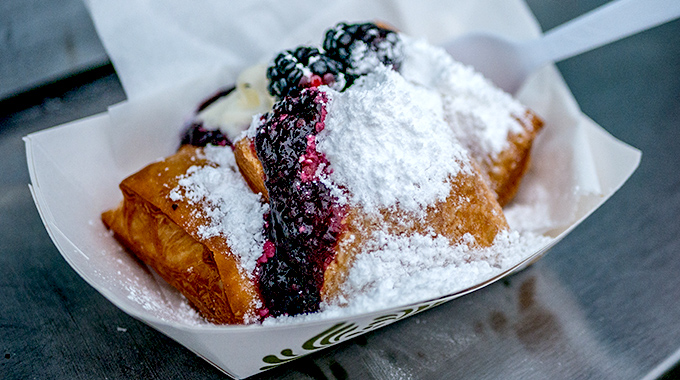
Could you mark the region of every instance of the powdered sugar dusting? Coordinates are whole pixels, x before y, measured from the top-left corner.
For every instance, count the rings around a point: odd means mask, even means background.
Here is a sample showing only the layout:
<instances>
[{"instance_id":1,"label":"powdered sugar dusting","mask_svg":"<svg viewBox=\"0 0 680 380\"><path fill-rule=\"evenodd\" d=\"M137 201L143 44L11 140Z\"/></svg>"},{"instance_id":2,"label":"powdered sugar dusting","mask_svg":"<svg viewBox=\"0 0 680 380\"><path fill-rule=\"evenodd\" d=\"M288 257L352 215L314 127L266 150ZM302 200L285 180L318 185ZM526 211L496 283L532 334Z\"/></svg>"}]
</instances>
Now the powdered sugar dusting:
<instances>
[{"instance_id":1,"label":"powdered sugar dusting","mask_svg":"<svg viewBox=\"0 0 680 380\"><path fill-rule=\"evenodd\" d=\"M343 317L385 309L400 305L405 305L448 295L482 283L509 270L531 254L545 247L552 239L540 235L510 231L500 232L491 247L483 249L472 249L464 243L451 246L447 239L441 236L416 234L411 236L397 236L378 231L374 235L372 240L357 257L343 286L345 297L333 303L322 304L322 311L318 313L285 318L269 319L264 323L271 324L311 321L330 318Z\"/></svg>"},{"instance_id":2,"label":"powdered sugar dusting","mask_svg":"<svg viewBox=\"0 0 680 380\"><path fill-rule=\"evenodd\" d=\"M93 251L92 256L97 254L101 256L96 258L100 264L94 272L102 282L102 285L110 289L120 289L127 299L161 320L192 326L210 325L192 306L186 297L160 277L152 268L134 259L121 245L112 244L97 252ZM99 236L109 242L115 236L112 230L99 231Z\"/></svg>"},{"instance_id":3,"label":"powdered sugar dusting","mask_svg":"<svg viewBox=\"0 0 680 380\"><path fill-rule=\"evenodd\" d=\"M466 152L444 120L441 99L436 92L411 84L396 72L380 65L375 71L359 79L353 86L341 93L327 89L330 99L326 127L317 137L319 151L324 153L331 164L333 171L330 177L332 181L348 190L351 195L351 201L360 205L369 212L398 205L405 211L420 212L425 206L446 198L451 189L446 179L466 169L469 162Z\"/></svg>"},{"instance_id":4,"label":"powdered sugar dusting","mask_svg":"<svg viewBox=\"0 0 680 380\"><path fill-rule=\"evenodd\" d=\"M453 60L449 54L441 48L433 46L424 41L402 36L404 40L405 58L400 71L406 79L438 91L442 96L445 117L458 137L473 151L481 155L494 156L506 148L508 143L508 133L519 133L524 130L515 118L523 118L527 109L513 97L496 87L489 81L470 67Z\"/></svg>"},{"instance_id":5,"label":"powdered sugar dusting","mask_svg":"<svg viewBox=\"0 0 680 380\"><path fill-rule=\"evenodd\" d=\"M348 308L357 311L377 310L395 305L421 301L453 293L483 282L505 271L548 243L551 239L538 235L506 231L501 231L490 248L472 249L465 244L450 245L446 238L439 236L426 236L417 234L412 236L387 236L378 232L374 238L373 247L369 246L359 255L350 272L343 289L348 296ZM343 307L338 305L328 305L329 310Z\"/></svg>"},{"instance_id":6,"label":"powdered sugar dusting","mask_svg":"<svg viewBox=\"0 0 680 380\"><path fill-rule=\"evenodd\" d=\"M448 179L472 168L469 155L491 157L508 147L508 134L524 131L516 119L525 115L525 107L468 67L454 61L444 50L402 35L404 58L399 73L381 64L371 64L372 69L342 93L323 85L319 88L328 96L324 130L308 138L308 145L327 157L331 170L327 171L315 166L306 166L301 180L316 177L328 186L340 202L360 207L368 213L396 207L410 215L422 216L428 206L447 197L451 190ZM473 248L474 236L466 235L461 243L454 244L447 238L431 232L396 235L378 227L368 238L353 263L341 288L342 297L322 303L320 312L293 316L268 317L263 324L294 323L360 314L440 297L472 287L500 275L550 243L551 239L528 231L506 230L499 232L491 248ZM252 193L238 171L230 148L206 147L205 154L211 165L191 168L171 193L173 199L183 198L201 206L196 208L211 221L199 230L202 237L225 236L247 273L252 274L264 249L263 216L269 209L260 196ZM242 135L252 137L262 119L255 115L251 128ZM515 222L513 226L531 228Z\"/></svg>"},{"instance_id":7,"label":"powdered sugar dusting","mask_svg":"<svg viewBox=\"0 0 680 380\"><path fill-rule=\"evenodd\" d=\"M211 324L205 320L183 295L174 288L165 282L153 269L149 268L150 273L155 280L151 288L147 287L138 279L128 278L126 282L120 282L129 292L127 298L132 301L140 304L143 309L153 314L160 319L168 321L180 322L189 325L198 326Z\"/></svg>"},{"instance_id":8,"label":"powdered sugar dusting","mask_svg":"<svg viewBox=\"0 0 680 380\"><path fill-rule=\"evenodd\" d=\"M410 236L388 236L379 231L374 238L373 246L369 245L357 258L344 287L345 292L359 301L352 299L352 303L365 303L360 300L387 302L382 307L405 302L412 302L448 294L482 282L500 273L547 243L550 239L543 236L506 231L502 231L497 236L492 247L471 249L467 244L463 243L451 246L447 239L441 236L428 236L417 234Z\"/></svg>"},{"instance_id":9,"label":"powdered sugar dusting","mask_svg":"<svg viewBox=\"0 0 680 380\"><path fill-rule=\"evenodd\" d=\"M172 200L184 199L192 203L201 205L195 209L207 217L210 223L199 227L199 235L205 239L215 236L225 236L233 254L240 258L241 265L247 274L252 274L255 269L257 260L262 254L264 243L263 231L264 215L269 208L268 204L262 203L261 196L252 192L241 175L235 161L233 153L230 147L220 147L208 145L204 150L205 156L210 164L203 166L193 166L179 180L179 185L171 191L170 196Z\"/></svg>"}]
</instances>

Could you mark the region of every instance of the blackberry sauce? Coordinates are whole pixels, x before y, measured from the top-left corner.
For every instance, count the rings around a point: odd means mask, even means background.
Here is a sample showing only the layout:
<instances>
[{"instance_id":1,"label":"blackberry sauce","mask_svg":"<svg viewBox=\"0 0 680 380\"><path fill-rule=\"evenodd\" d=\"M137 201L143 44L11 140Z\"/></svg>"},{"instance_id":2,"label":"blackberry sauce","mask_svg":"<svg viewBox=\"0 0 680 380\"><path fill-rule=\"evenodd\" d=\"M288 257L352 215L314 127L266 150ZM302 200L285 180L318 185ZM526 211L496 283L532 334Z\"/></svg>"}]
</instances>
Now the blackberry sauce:
<instances>
[{"instance_id":1,"label":"blackberry sauce","mask_svg":"<svg viewBox=\"0 0 680 380\"><path fill-rule=\"evenodd\" d=\"M184 131L181 141L181 146L186 144L198 147L204 147L208 145L223 146L231 146L232 144L228 137L222 133L219 129L211 130L206 129L201 122L192 122Z\"/></svg>"},{"instance_id":2,"label":"blackberry sauce","mask_svg":"<svg viewBox=\"0 0 680 380\"><path fill-rule=\"evenodd\" d=\"M187 144L199 147L204 147L209 144L219 146L230 146L233 144L226 135L222 133L219 129L213 130L206 129L201 121L195 120L185 128L181 138L181 145ZM233 86L219 91L209 98L203 101L197 108L196 115L205 109L221 98L227 96L236 89Z\"/></svg>"},{"instance_id":3,"label":"blackberry sauce","mask_svg":"<svg viewBox=\"0 0 680 380\"><path fill-rule=\"evenodd\" d=\"M262 257L258 261L258 284L269 316L292 315L317 311L321 300L320 291L323 284L324 271L333 259L335 246L348 208L339 204L328 187L321 182L319 176L330 174L331 170L325 156L316 150L315 137L324 127L326 112L327 96L315 88L303 89L299 97L287 97L275 104L274 109L263 117L255 138L256 151L265 172L265 184L270 195L270 208L269 221L265 225L267 240Z\"/></svg>"}]
</instances>

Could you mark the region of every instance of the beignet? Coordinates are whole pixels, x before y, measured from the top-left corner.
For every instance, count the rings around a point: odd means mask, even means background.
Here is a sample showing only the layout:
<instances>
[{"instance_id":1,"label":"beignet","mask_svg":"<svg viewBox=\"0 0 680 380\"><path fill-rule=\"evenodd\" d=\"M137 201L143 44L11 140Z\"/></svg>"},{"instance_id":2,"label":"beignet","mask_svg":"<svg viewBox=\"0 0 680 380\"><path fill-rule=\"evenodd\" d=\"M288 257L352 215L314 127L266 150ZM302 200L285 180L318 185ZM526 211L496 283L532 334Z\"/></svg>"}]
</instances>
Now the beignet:
<instances>
[{"instance_id":1,"label":"beignet","mask_svg":"<svg viewBox=\"0 0 680 380\"><path fill-rule=\"evenodd\" d=\"M474 247L490 247L498 231L508 229L503 213L478 168L437 112L439 105L436 95L413 88L396 72L386 68L366 75L342 93L331 89L303 89L298 97L285 97L253 127L254 144L247 140L236 144L237 157L252 156L252 148L261 162L270 204L270 222L267 236L276 248L274 253L261 267L259 284L268 312L273 316L317 311L321 302L334 303L342 291L343 283L355 257L360 254L371 254L375 234L381 232L393 236L428 234L445 237L451 245L468 244ZM247 183L256 183L262 180L255 160L237 160L242 173L254 173ZM375 100L391 97L389 104L377 105ZM392 109L399 109L403 112L395 115Z\"/></svg>"},{"instance_id":2,"label":"beignet","mask_svg":"<svg viewBox=\"0 0 680 380\"><path fill-rule=\"evenodd\" d=\"M488 260L491 266L495 259L479 252L494 245L498 235L510 231L501 207L512 199L527 168L532 143L543 122L537 116L470 70L456 63L440 50L372 23L340 24L327 32L322 49L304 46L280 53L266 70L267 80L261 79L262 67L246 71L234 90L229 90L201 105L182 142L206 147L182 146L176 154L150 165L120 183L124 198L119 208L103 213L102 219L120 241L184 295L210 322L235 324L252 323L264 318L317 312L325 305L344 305L361 288L345 286L357 258L383 254L400 239L435 240L445 256L450 248L464 247L466 254L455 260ZM245 126L249 110L265 111ZM226 130L218 129L224 120Z\"/></svg>"},{"instance_id":3,"label":"beignet","mask_svg":"<svg viewBox=\"0 0 680 380\"><path fill-rule=\"evenodd\" d=\"M122 181L120 185L124 198L118 207L102 214L103 223L114 232L116 238L140 259L154 269L163 279L182 292L207 320L217 323L242 323L257 320L261 302L251 273L245 271L239 257L233 253L227 236L223 234L208 235L201 230L213 224L209 214L200 210L211 206L205 203L194 201L188 197L171 196L178 189L181 180L191 171L209 165L218 166L206 159L202 149L186 145L182 147L177 153L161 161L153 163ZM249 192L244 182L235 189Z\"/></svg>"},{"instance_id":4,"label":"beignet","mask_svg":"<svg viewBox=\"0 0 680 380\"><path fill-rule=\"evenodd\" d=\"M424 41L404 36L405 56L400 72L407 80L435 90L441 94L445 119L459 139L477 162L485 175L489 187L494 191L501 206L506 205L514 196L530 161L531 147L536 136L543 126L543 121L532 111L508 94L496 87L480 74L471 68L453 60L444 49L434 47Z\"/></svg>"}]
</instances>

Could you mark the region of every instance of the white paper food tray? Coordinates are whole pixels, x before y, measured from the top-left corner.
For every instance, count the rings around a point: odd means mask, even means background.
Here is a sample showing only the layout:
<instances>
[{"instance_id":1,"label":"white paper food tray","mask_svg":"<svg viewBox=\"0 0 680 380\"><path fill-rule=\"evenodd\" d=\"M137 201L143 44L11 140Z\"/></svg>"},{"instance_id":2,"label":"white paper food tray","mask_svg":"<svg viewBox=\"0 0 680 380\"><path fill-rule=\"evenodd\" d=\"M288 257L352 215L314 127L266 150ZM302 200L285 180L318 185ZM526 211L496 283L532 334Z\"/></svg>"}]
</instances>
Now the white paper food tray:
<instances>
[{"instance_id":1,"label":"white paper food tray","mask_svg":"<svg viewBox=\"0 0 680 380\"><path fill-rule=\"evenodd\" d=\"M152 85L126 85L130 100L110 108L109 112L29 135L25 139L32 194L48 233L67 262L93 287L123 311L166 334L231 376L241 379L394 322L476 290L507 275L539 257L567 234L617 190L634 171L640 160L640 152L614 138L580 112L577 105L556 70L550 66L532 78L519 95L520 100L545 119L546 126L536 143L532 166L517 201L532 203L522 191L533 183L541 183L549 192L546 209L528 208L549 214L551 225L541 227L552 239L550 244L499 275L444 297L348 317L285 325L218 326L192 324L183 316L191 314L177 293L121 248L100 222L100 213L114 206L122 199L117 185L124 178L151 162L172 153L177 148L179 132L196 105L219 87L233 82L237 66L215 64L203 68L200 76L180 75L171 83L164 78L162 87L152 80ZM447 37L480 26L517 36L532 36L538 33L537 24L524 3L517 1L487 1L433 2L428 9L438 15L436 20L448 18L452 24L446 31ZM429 12L411 12L408 5L396 2L382 4L386 9L339 12L320 29L329 27L351 15L354 20L383 19L412 35L428 36L440 43L446 36L434 34L425 18ZM114 20L102 20L95 15L106 6L90 3L100 30L110 28ZM122 75L124 83L135 83L135 65Z\"/></svg>"}]
</instances>

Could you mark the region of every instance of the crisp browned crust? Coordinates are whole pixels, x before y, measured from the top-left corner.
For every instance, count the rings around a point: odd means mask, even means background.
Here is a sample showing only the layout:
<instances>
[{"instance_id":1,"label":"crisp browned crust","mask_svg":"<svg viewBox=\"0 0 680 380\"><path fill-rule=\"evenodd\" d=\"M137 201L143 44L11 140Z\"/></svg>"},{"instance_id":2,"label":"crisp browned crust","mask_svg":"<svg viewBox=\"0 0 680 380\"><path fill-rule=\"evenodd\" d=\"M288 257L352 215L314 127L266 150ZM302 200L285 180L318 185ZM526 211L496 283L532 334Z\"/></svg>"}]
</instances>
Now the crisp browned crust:
<instances>
[{"instance_id":1,"label":"crisp browned crust","mask_svg":"<svg viewBox=\"0 0 680 380\"><path fill-rule=\"evenodd\" d=\"M264 179L265 177L262 165L257 156L251 139L247 138L243 138L234 144L234 156L241 173L253 192L262 194L263 198L268 202L268 193L264 183Z\"/></svg>"},{"instance_id":2,"label":"crisp browned crust","mask_svg":"<svg viewBox=\"0 0 680 380\"><path fill-rule=\"evenodd\" d=\"M462 172L451 179L451 192L444 202L440 202L429 207L425 218L420 220L402 212L384 210L379 217L367 215L357 208L350 209L343 223L346 227L338 240L335 257L325 271L322 298L327 301L334 299L340 294L340 289L355 258L364 248L374 230L385 229L391 233L408 235L432 231L446 237L454 244L461 242L466 233L473 236L477 245L485 248L492 244L497 233L501 230L508 228L503 212L480 169L473 163L469 173ZM241 154L236 154L237 162L244 176L251 175L245 180L255 188L264 187L264 177L260 161L237 158L247 156L252 145L246 137L235 146L236 151L246 151ZM412 220L406 225L403 220Z\"/></svg>"},{"instance_id":3,"label":"crisp browned crust","mask_svg":"<svg viewBox=\"0 0 680 380\"><path fill-rule=\"evenodd\" d=\"M199 226L208 222L194 212L196 206L182 201L172 202L168 196L170 191L177 186L177 178L194 165L206 165L199 148L186 146L165 160L152 164L124 180L120 186L125 198L118 208L103 213L102 218L118 239L142 260L156 270L162 278L182 292L206 318L216 323L243 323L248 317L256 314L260 299L254 281L241 271L236 258L231 253L225 237L201 239L197 232ZM499 231L508 228L501 207L514 197L522 177L528 168L532 143L544 123L529 110L525 118L517 118L524 128L523 132L507 136L511 146L496 157L477 157L471 171L461 173L450 179L451 191L446 200L428 207L426 217L420 220L400 211L384 211L378 216L370 216L357 209L351 209L343 222L346 226L337 243L335 257L325 272L321 298L332 303L341 293L341 287L355 258L365 247L373 231L384 229L397 234L413 234L431 231L446 237L454 244L462 242L464 234L472 234L478 247L489 247ZM255 153L251 140L245 138L234 144L234 154L242 175L253 191L267 197L262 166ZM405 225L404 220L414 220Z\"/></svg>"},{"instance_id":4,"label":"crisp browned crust","mask_svg":"<svg viewBox=\"0 0 680 380\"><path fill-rule=\"evenodd\" d=\"M470 173L461 172L450 180L451 186L450 194L445 200L428 207L425 218L421 219L400 211L383 211L379 217L368 216L357 209L351 209L345 220L346 227L338 242L334 259L325 271L322 298L328 302L333 302L341 293L341 287L356 256L363 250L373 231L384 229L394 234L405 235L424 234L432 232L445 237L453 244L462 243L466 234L473 235L476 247L488 247L492 244L498 232L508 228L502 209L496 200L493 192L489 189L483 176L474 165ZM413 221L405 224L405 220Z\"/></svg>"},{"instance_id":5,"label":"crisp browned crust","mask_svg":"<svg viewBox=\"0 0 680 380\"><path fill-rule=\"evenodd\" d=\"M124 180L120 185L124 198L119 207L101 214L104 224L114 232L115 236L139 258L154 269L161 277L185 295L204 317L215 323L240 323L256 314L259 295L251 278L241 270L236 257L232 254L224 236L217 236L203 240L198 234L198 227L208 221L194 212L197 206L182 200L174 202L168 196L171 190L177 186L178 176L183 175L192 165L206 165L199 148L184 146L174 155L162 161L151 164Z\"/></svg>"},{"instance_id":6,"label":"crisp browned crust","mask_svg":"<svg viewBox=\"0 0 680 380\"><path fill-rule=\"evenodd\" d=\"M486 155L477 154L473 153L481 168L483 173L487 174L489 187L496 193L497 199L500 205L504 206L512 200L516 194L519 186L524 175L528 169L530 163L531 149L535 138L537 134L543 127L543 121L532 111L528 110L522 118L515 118L522 127L523 131L519 133L512 133L508 135L509 146L496 157L490 157Z\"/></svg>"}]
</instances>

